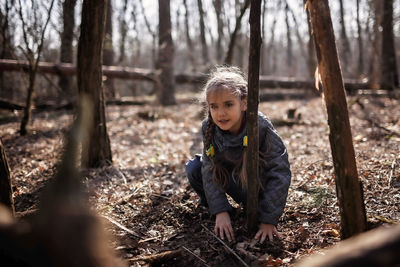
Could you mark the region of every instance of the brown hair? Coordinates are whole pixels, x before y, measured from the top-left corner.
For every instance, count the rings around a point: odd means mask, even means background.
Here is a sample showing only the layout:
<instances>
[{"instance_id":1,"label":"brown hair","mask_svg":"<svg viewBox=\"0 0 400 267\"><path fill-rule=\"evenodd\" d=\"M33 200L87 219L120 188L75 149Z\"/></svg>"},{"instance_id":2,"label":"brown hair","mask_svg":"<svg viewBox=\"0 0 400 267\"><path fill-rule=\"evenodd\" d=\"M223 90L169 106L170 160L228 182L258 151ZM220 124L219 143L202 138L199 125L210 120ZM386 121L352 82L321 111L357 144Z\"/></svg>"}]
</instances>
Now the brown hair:
<instances>
[{"instance_id":1,"label":"brown hair","mask_svg":"<svg viewBox=\"0 0 400 267\"><path fill-rule=\"evenodd\" d=\"M207 103L208 97L211 92L215 92L217 90L226 90L238 97L242 100L247 98L247 81L244 75L239 68L226 66L217 66L214 71L212 71L206 84L203 88L203 99L204 103ZM246 163L247 151L247 147L243 146L241 156L238 160L232 160L236 166L231 174L228 171L221 161L221 156L218 152L216 147L214 147L215 155L210 157L212 165L212 176L214 182L215 182L224 188L228 185L229 176L237 174L239 177L239 181L244 189L247 183ZM212 140L215 130L216 125L212 118L208 105L206 105L208 113L208 119L204 135L205 135L205 141L204 145L206 150L212 145Z\"/></svg>"}]
</instances>

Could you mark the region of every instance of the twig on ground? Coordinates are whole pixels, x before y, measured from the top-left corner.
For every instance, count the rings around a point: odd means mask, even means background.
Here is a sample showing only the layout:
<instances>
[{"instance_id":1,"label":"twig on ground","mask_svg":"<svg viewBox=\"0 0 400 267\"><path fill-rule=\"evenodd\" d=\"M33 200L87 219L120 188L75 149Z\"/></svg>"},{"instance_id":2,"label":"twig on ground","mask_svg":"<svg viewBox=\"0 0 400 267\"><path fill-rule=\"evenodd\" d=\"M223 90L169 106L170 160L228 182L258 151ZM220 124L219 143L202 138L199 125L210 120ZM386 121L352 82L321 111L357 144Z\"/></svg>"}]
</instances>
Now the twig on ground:
<instances>
[{"instance_id":1,"label":"twig on ground","mask_svg":"<svg viewBox=\"0 0 400 267\"><path fill-rule=\"evenodd\" d=\"M389 189L392 183L392 179L394 174L396 163L396 159L395 159L392 161L391 168L388 181L388 187Z\"/></svg>"},{"instance_id":2,"label":"twig on ground","mask_svg":"<svg viewBox=\"0 0 400 267\"><path fill-rule=\"evenodd\" d=\"M133 231L127 228L121 224L111 218L108 217L104 215L99 215L102 217L106 219L111 223L123 230L132 235L139 238L143 238L140 235Z\"/></svg>"},{"instance_id":3,"label":"twig on ground","mask_svg":"<svg viewBox=\"0 0 400 267\"><path fill-rule=\"evenodd\" d=\"M243 259L242 260L238 254L237 256L237 253L230 248L226 243L217 236L205 226L202 224L200 225L206 230L213 236L228 249L228 251L234 255L244 266L249 267L249 266Z\"/></svg>"},{"instance_id":4,"label":"twig on ground","mask_svg":"<svg viewBox=\"0 0 400 267\"><path fill-rule=\"evenodd\" d=\"M162 252L160 253L143 256L135 257L136 258L129 259L129 262L143 261L153 263L151 264L161 263L174 258L182 254L182 249L176 249L178 250L174 250Z\"/></svg>"},{"instance_id":5,"label":"twig on ground","mask_svg":"<svg viewBox=\"0 0 400 267\"><path fill-rule=\"evenodd\" d=\"M209 266L206 261L198 256L194 253L184 246L182 246L182 248L198 259L202 262L204 262L202 263L206 266Z\"/></svg>"}]
</instances>

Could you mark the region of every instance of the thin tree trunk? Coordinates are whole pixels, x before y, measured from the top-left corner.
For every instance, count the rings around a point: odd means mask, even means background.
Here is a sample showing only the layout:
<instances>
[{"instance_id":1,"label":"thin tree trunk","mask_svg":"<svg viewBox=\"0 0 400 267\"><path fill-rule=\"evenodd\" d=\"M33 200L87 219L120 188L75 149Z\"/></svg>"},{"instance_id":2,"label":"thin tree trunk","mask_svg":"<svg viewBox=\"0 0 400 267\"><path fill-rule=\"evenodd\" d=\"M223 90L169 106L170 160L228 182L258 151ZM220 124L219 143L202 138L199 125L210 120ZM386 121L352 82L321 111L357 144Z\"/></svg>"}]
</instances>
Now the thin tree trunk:
<instances>
[{"instance_id":1,"label":"thin tree trunk","mask_svg":"<svg viewBox=\"0 0 400 267\"><path fill-rule=\"evenodd\" d=\"M172 105L176 104L175 95L174 66L173 68L174 52L174 46L171 33L170 0L159 0L159 49L157 69L160 71L159 79L158 98L159 103L165 106L168 105Z\"/></svg>"},{"instance_id":2,"label":"thin tree trunk","mask_svg":"<svg viewBox=\"0 0 400 267\"><path fill-rule=\"evenodd\" d=\"M379 89L380 85L379 83L380 79L381 71L380 56L382 52L381 49L382 36L380 30L379 31L380 26L380 22L382 19L382 9L383 5L382 0L375 0L371 3L371 7L374 11L373 34L372 45L370 51L370 58L368 74L369 79L370 87L374 88Z\"/></svg>"},{"instance_id":3,"label":"thin tree trunk","mask_svg":"<svg viewBox=\"0 0 400 267\"><path fill-rule=\"evenodd\" d=\"M126 15L128 0L124 0L123 9L122 8L122 13L119 19L119 26L121 38L120 40L119 51L119 56L118 63L123 63L126 59L125 60L126 56L125 46L128 28L125 17Z\"/></svg>"},{"instance_id":4,"label":"thin tree trunk","mask_svg":"<svg viewBox=\"0 0 400 267\"><path fill-rule=\"evenodd\" d=\"M139 65L140 61L141 51L141 44L139 36L139 32L137 26L137 16L136 5L133 5L133 8L131 13L133 22L133 30L135 33L135 39L134 39L136 43L135 55L134 59L133 66L135 66ZM152 59L154 60L155 58L155 56L153 56L153 50L155 46L153 45L152 48ZM154 44L155 37L153 37L153 44ZM152 61L153 64L155 62L153 61Z\"/></svg>"},{"instance_id":5,"label":"thin tree trunk","mask_svg":"<svg viewBox=\"0 0 400 267\"><path fill-rule=\"evenodd\" d=\"M63 30L61 36L60 63L73 63L73 42L74 38L75 18L75 10L76 0L65 0L63 3ZM61 75L60 74L58 84L62 91L62 94L60 95L61 99L66 99L69 103L75 94L73 91L73 81L72 77Z\"/></svg>"},{"instance_id":6,"label":"thin tree trunk","mask_svg":"<svg viewBox=\"0 0 400 267\"><path fill-rule=\"evenodd\" d=\"M285 9L285 19L286 27L287 47L287 53L286 62L288 69L288 70L291 75L289 76L293 76L294 70L292 69L296 67L293 64L293 52L291 34L291 29L289 21L289 7L287 3L286 2Z\"/></svg>"},{"instance_id":7,"label":"thin tree trunk","mask_svg":"<svg viewBox=\"0 0 400 267\"><path fill-rule=\"evenodd\" d=\"M219 63L222 61L223 51L222 47L223 31L222 9L222 1L220 0L213 0L213 3L216 15L217 21L217 33L218 33L216 45L216 54L217 62Z\"/></svg>"},{"instance_id":8,"label":"thin tree trunk","mask_svg":"<svg viewBox=\"0 0 400 267\"><path fill-rule=\"evenodd\" d=\"M247 119L247 126L248 142L246 163L247 181L247 223L249 234L252 235L257 231L258 221L258 215L259 169L259 142L258 115L259 93L260 52L261 40L260 20L261 10L261 0L251 0L250 15L249 19L250 27L250 42L249 57L248 80L248 96Z\"/></svg>"},{"instance_id":9,"label":"thin tree trunk","mask_svg":"<svg viewBox=\"0 0 400 267\"><path fill-rule=\"evenodd\" d=\"M261 57L260 68L260 74L262 75L266 74L266 67L268 59L271 56L268 54L266 54L266 48L265 35L266 37L265 30L265 18L267 9L267 5L266 1L262 1L262 8L261 27L261 39L262 43L261 48L261 52L260 59Z\"/></svg>"},{"instance_id":10,"label":"thin tree trunk","mask_svg":"<svg viewBox=\"0 0 400 267\"><path fill-rule=\"evenodd\" d=\"M266 74L270 74L275 73L276 67L276 53L274 53L275 47L275 32L277 19L275 16L271 27L271 37L269 41L269 43L267 47L267 56L272 59L270 60L268 60Z\"/></svg>"},{"instance_id":11,"label":"thin tree trunk","mask_svg":"<svg viewBox=\"0 0 400 267\"><path fill-rule=\"evenodd\" d=\"M235 28L232 34L231 35L227 53L224 61L226 65L231 65L233 60L233 55L234 47L236 42L236 38L240 30L241 26L241 22L244 15L246 11L250 4L250 0L245 0L245 2L242 8L241 9L240 13L236 20Z\"/></svg>"},{"instance_id":12,"label":"thin tree trunk","mask_svg":"<svg viewBox=\"0 0 400 267\"><path fill-rule=\"evenodd\" d=\"M192 66L192 71L196 71L197 64L196 61L194 53L195 53L191 37L190 38L189 25L189 12L187 2L187 0L183 0L183 4L185 9L185 30L187 45L188 57L189 55L190 62Z\"/></svg>"},{"instance_id":13,"label":"thin tree trunk","mask_svg":"<svg viewBox=\"0 0 400 267\"><path fill-rule=\"evenodd\" d=\"M156 65L157 60L156 56L157 44L157 35L155 31L153 30L152 29L145 13L145 12L142 0L139 0L139 2L145 23L148 30L148 31L152 37L152 44L153 42L152 49L152 59L153 67L157 66Z\"/></svg>"},{"instance_id":14,"label":"thin tree trunk","mask_svg":"<svg viewBox=\"0 0 400 267\"><path fill-rule=\"evenodd\" d=\"M5 1L5 10L4 15L0 9L0 24L1 28L0 47L0 59L12 59L13 57L12 39L9 27L9 13L12 7L10 6L8 1ZM4 97L6 96L12 100L13 93L12 86L8 84L4 81L3 73L0 71L0 97Z\"/></svg>"},{"instance_id":15,"label":"thin tree trunk","mask_svg":"<svg viewBox=\"0 0 400 267\"><path fill-rule=\"evenodd\" d=\"M93 128L90 132L88 150L82 152L82 165L86 167L96 167L104 165L108 165L112 163L112 157L109 139L106 126L104 97L102 79L102 62L103 40L105 29L105 24L107 4L107 0L84 0L82 6L81 31L78 46L77 73L78 87L80 95L89 95L93 103Z\"/></svg>"},{"instance_id":16,"label":"thin tree trunk","mask_svg":"<svg viewBox=\"0 0 400 267\"><path fill-rule=\"evenodd\" d=\"M202 47L202 51L203 65L205 66L209 64L208 50L206 41L205 32L204 16L205 14L203 8L202 0L197 0L198 7L200 20L200 38Z\"/></svg>"},{"instance_id":17,"label":"thin tree trunk","mask_svg":"<svg viewBox=\"0 0 400 267\"><path fill-rule=\"evenodd\" d=\"M112 24L113 11L112 0L108 0L107 5L106 15L105 30L103 50L103 65L110 66L114 65L114 61L113 40L113 22ZM117 96L113 80L108 78L104 82L104 92L106 99L111 98L116 98Z\"/></svg>"},{"instance_id":18,"label":"thin tree trunk","mask_svg":"<svg viewBox=\"0 0 400 267\"><path fill-rule=\"evenodd\" d=\"M47 11L47 17L46 21L44 25L41 29L39 42L35 57L34 53L30 47L27 35L28 27L25 23L24 18L22 12L22 5L20 0L19 1L19 15L21 19L22 23L23 38L26 46L27 51L27 55L29 63L29 72L28 70L29 78L29 82L27 91L27 95L26 104L24 110L24 114L21 121L20 128L20 133L22 136L27 134L27 126L31 118L31 113L34 95L34 89L37 70L43 46L44 42L44 37L48 24L50 20L52 9L54 4L54 0L51 1L49 9ZM36 20L34 24L38 23Z\"/></svg>"},{"instance_id":19,"label":"thin tree trunk","mask_svg":"<svg viewBox=\"0 0 400 267\"><path fill-rule=\"evenodd\" d=\"M357 27L358 39L357 37L358 43L358 48L359 52L358 59L358 74L359 78L362 74L363 76L364 66L364 58L362 34L362 31L360 19L360 0L356 0L357 10L357 14L356 19Z\"/></svg>"},{"instance_id":20,"label":"thin tree trunk","mask_svg":"<svg viewBox=\"0 0 400 267\"><path fill-rule=\"evenodd\" d=\"M337 53L328 0L307 0L306 6L310 15L318 61L318 66L321 79L328 116L328 122L330 130L329 136L333 161L334 163L336 188L339 205L341 221L341 235L342 239L348 238L356 234L366 230L366 217L363 197L362 184L358 176L354 150L345 94L344 85Z\"/></svg>"},{"instance_id":21,"label":"thin tree trunk","mask_svg":"<svg viewBox=\"0 0 400 267\"><path fill-rule=\"evenodd\" d=\"M341 29L340 33L341 43L341 55L340 59L343 61L342 68L347 71L349 67L350 62L349 61L351 53L350 48L350 44L347 35L344 17L344 11L343 0L339 0L340 8L340 21Z\"/></svg>"},{"instance_id":22,"label":"thin tree trunk","mask_svg":"<svg viewBox=\"0 0 400 267\"><path fill-rule=\"evenodd\" d=\"M4 205L9 208L13 215L15 214L14 202L12 194L13 194L12 189L12 184L11 179L10 170L7 158L1 139L0 140L0 203Z\"/></svg>"},{"instance_id":23,"label":"thin tree trunk","mask_svg":"<svg viewBox=\"0 0 400 267\"><path fill-rule=\"evenodd\" d=\"M314 45L312 35L312 29L310 21L309 13L307 11L307 17L308 35L309 39L308 37L307 49L308 53L307 60L307 65L309 74L309 78L315 77L314 76L314 75L317 63L316 64ZM307 0L304 0L304 4L305 4Z\"/></svg>"},{"instance_id":24,"label":"thin tree trunk","mask_svg":"<svg viewBox=\"0 0 400 267\"><path fill-rule=\"evenodd\" d=\"M397 64L396 59L396 53L394 44L393 21L393 0L383 0L383 18L381 26L382 28L382 48L381 65L382 63L381 72L381 80L380 84L382 89L388 89L393 91L395 88L399 88L399 81Z\"/></svg>"}]
</instances>

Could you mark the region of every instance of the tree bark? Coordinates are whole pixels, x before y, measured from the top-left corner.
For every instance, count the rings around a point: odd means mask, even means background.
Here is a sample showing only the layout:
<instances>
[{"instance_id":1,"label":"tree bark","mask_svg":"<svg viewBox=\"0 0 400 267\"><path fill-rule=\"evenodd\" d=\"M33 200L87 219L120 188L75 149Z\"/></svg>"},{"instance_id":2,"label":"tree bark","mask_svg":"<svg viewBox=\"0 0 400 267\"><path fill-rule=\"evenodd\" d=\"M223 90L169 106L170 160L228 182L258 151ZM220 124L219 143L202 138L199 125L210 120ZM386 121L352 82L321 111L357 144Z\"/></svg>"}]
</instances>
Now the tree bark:
<instances>
[{"instance_id":1,"label":"tree bark","mask_svg":"<svg viewBox=\"0 0 400 267\"><path fill-rule=\"evenodd\" d=\"M106 126L104 97L102 81L102 62L103 40L105 25L107 0L84 0L82 6L81 32L78 45L78 61L77 71L78 87L80 95L89 95L93 103L93 128L90 132L88 151L83 151L82 160L82 165L86 167L97 167L103 165L109 165L112 161L112 157L109 139Z\"/></svg>"},{"instance_id":2,"label":"tree bark","mask_svg":"<svg viewBox=\"0 0 400 267\"><path fill-rule=\"evenodd\" d=\"M358 176L348 112L343 80L339 63L330 13L329 5L327 0L308 0L306 6L310 15L318 61L318 66L321 79L328 116L328 122L330 130L329 136L335 172L336 190L340 210L341 224L341 237L344 239L366 230L366 217L363 197L362 184Z\"/></svg>"},{"instance_id":3,"label":"tree bark","mask_svg":"<svg viewBox=\"0 0 400 267\"><path fill-rule=\"evenodd\" d=\"M203 65L205 66L209 64L208 50L206 40L205 33L204 14L205 14L203 8L202 0L197 0L198 7L200 20L200 37L202 48Z\"/></svg>"},{"instance_id":4,"label":"tree bark","mask_svg":"<svg viewBox=\"0 0 400 267\"><path fill-rule=\"evenodd\" d=\"M236 19L235 29L234 30L231 35L227 53L225 58L224 63L228 65L231 65L233 60L233 53L236 41L236 38L240 30L243 16L244 16L245 12L249 6L250 4L250 0L245 0L245 2L241 10L239 15Z\"/></svg>"},{"instance_id":5,"label":"tree bark","mask_svg":"<svg viewBox=\"0 0 400 267\"><path fill-rule=\"evenodd\" d=\"M399 81L397 64L396 59L396 54L394 42L393 23L393 0L383 0L383 17L381 26L382 28L382 38L381 75L380 87L384 89L394 90L395 88L399 88Z\"/></svg>"},{"instance_id":6,"label":"tree bark","mask_svg":"<svg viewBox=\"0 0 400 267\"><path fill-rule=\"evenodd\" d=\"M250 15L249 19L250 27L250 40L249 57L248 80L248 95L247 118L247 128L248 142L246 163L247 181L247 223L249 234L252 235L257 231L258 221L258 203L259 181L259 140L258 117L259 91L260 54L261 38L260 22L261 8L261 0L251 0Z\"/></svg>"},{"instance_id":7,"label":"tree bark","mask_svg":"<svg viewBox=\"0 0 400 267\"><path fill-rule=\"evenodd\" d=\"M63 30L61 36L60 61L62 63L73 63L73 42L74 38L75 18L75 10L76 0L65 0L62 5L63 19ZM75 95L72 77L61 75L60 74L58 84L62 91L61 98L62 99L66 98L68 102L72 100L73 96Z\"/></svg>"},{"instance_id":8,"label":"tree bark","mask_svg":"<svg viewBox=\"0 0 400 267\"><path fill-rule=\"evenodd\" d=\"M373 32L371 35L373 36L372 43L370 51L370 60L369 65L368 76L370 87L374 88L379 89L380 85L381 66L380 61L381 56L382 52L381 50L382 46L381 41L382 43L382 35L380 31L380 22L382 19L382 13L383 13L382 9L383 5L382 0L375 0L370 3L371 7L369 8L373 9L374 18L373 23Z\"/></svg>"},{"instance_id":9,"label":"tree bark","mask_svg":"<svg viewBox=\"0 0 400 267\"><path fill-rule=\"evenodd\" d=\"M174 46L171 33L170 1L171 0L159 0L159 48L157 69L160 71L159 80L159 87L157 91L158 95L158 102L164 106L176 104L175 95L174 66L173 68L174 52Z\"/></svg>"},{"instance_id":10,"label":"tree bark","mask_svg":"<svg viewBox=\"0 0 400 267\"><path fill-rule=\"evenodd\" d=\"M10 170L6 154L1 139L0 140L0 203L4 205L9 208L13 216L15 213L14 202L12 194L13 194L12 188L12 184L11 179Z\"/></svg>"}]
</instances>

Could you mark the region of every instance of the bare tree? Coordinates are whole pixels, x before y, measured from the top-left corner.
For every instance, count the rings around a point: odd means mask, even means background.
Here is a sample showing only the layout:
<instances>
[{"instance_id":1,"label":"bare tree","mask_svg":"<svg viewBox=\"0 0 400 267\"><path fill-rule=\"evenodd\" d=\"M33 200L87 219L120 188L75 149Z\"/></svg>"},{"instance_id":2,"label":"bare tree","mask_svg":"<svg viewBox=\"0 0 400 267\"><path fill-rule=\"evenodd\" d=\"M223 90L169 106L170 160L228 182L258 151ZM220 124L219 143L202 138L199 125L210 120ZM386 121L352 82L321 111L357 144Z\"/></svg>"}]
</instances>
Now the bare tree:
<instances>
[{"instance_id":1,"label":"bare tree","mask_svg":"<svg viewBox=\"0 0 400 267\"><path fill-rule=\"evenodd\" d=\"M293 64L293 50L292 46L291 29L289 21L289 7L287 2L286 1L285 10L285 18L286 28L287 46L287 52L286 63L290 73L292 72L294 67L295 67Z\"/></svg>"},{"instance_id":2,"label":"bare tree","mask_svg":"<svg viewBox=\"0 0 400 267\"><path fill-rule=\"evenodd\" d=\"M61 34L60 63L73 63L73 43L74 39L75 17L75 10L76 0L64 0L62 7L63 25L63 29ZM61 98L65 98L69 101L70 99L71 101L74 94L73 91L73 80L71 76L60 75L59 79L58 84L62 91Z\"/></svg>"},{"instance_id":3,"label":"bare tree","mask_svg":"<svg viewBox=\"0 0 400 267\"><path fill-rule=\"evenodd\" d=\"M335 172L336 191L339 204L341 223L341 236L343 240L366 230L366 216L363 197L362 184L358 176L348 112L343 80L340 67L335 41L328 0L307 0L306 5L311 21L318 61L318 68L321 79L328 116L328 122L330 130L329 137Z\"/></svg>"},{"instance_id":4,"label":"bare tree","mask_svg":"<svg viewBox=\"0 0 400 267\"><path fill-rule=\"evenodd\" d=\"M163 105L172 105L176 104L175 95L175 84L173 63L174 57L174 46L171 33L170 0L159 0L159 50L158 57L157 68L160 72L159 79L160 80L159 87L157 91L158 95L158 101Z\"/></svg>"},{"instance_id":5,"label":"bare tree","mask_svg":"<svg viewBox=\"0 0 400 267\"><path fill-rule=\"evenodd\" d=\"M396 54L394 42L393 23L393 0L384 0L383 3L383 17L381 26L382 28L382 37L381 74L380 86L385 89L394 90L395 88L399 88L399 81L397 64L396 59Z\"/></svg>"},{"instance_id":6,"label":"bare tree","mask_svg":"<svg viewBox=\"0 0 400 267\"><path fill-rule=\"evenodd\" d=\"M217 33L218 33L217 37L216 48L216 56L218 64L220 62L221 62L223 54L222 44L223 36L224 38L223 28L224 26L222 16L222 1L220 0L213 0L213 5L215 10L217 21Z\"/></svg>"},{"instance_id":7,"label":"bare tree","mask_svg":"<svg viewBox=\"0 0 400 267\"><path fill-rule=\"evenodd\" d=\"M152 29L150 24L147 18L144 8L142 0L139 0L139 3L141 8L141 12L143 16L143 18L145 22L146 27L148 31L152 37L152 44L153 42L152 49L152 61L154 67L156 65L157 57L156 59L157 41L157 35L156 31Z\"/></svg>"},{"instance_id":8,"label":"bare tree","mask_svg":"<svg viewBox=\"0 0 400 267\"><path fill-rule=\"evenodd\" d=\"M185 30L187 46L188 55L192 66L192 70L195 71L196 71L196 59L194 53L194 48L192 40L190 35L189 28L190 30L189 23L189 12L187 2L187 0L183 0L183 4L185 9L185 14L184 18L185 24Z\"/></svg>"},{"instance_id":9,"label":"bare tree","mask_svg":"<svg viewBox=\"0 0 400 267\"><path fill-rule=\"evenodd\" d=\"M204 18L205 14L203 8L202 0L197 0L198 8L199 12L200 24L200 37L202 48L202 52L203 64L204 66L208 65L209 60L208 53L208 49L206 41L205 33L205 29Z\"/></svg>"},{"instance_id":10,"label":"bare tree","mask_svg":"<svg viewBox=\"0 0 400 267\"><path fill-rule=\"evenodd\" d=\"M78 88L80 95L89 95L93 102L92 119L93 126L90 131L88 151L83 151L82 162L83 166L88 167L97 167L103 165L108 165L112 163L112 157L109 137L107 131L105 115L105 108L103 87L102 80L102 62L103 40L104 35L107 4L107 0L84 0L82 6L82 15L80 36L78 46L77 72Z\"/></svg>"},{"instance_id":11,"label":"bare tree","mask_svg":"<svg viewBox=\"0 0 400 267\"><path fill-rule=\"evenodd\" d=\"M15 1L5 1L4 5L4 9L0 9L0 29L1 33L0 38L0 59L13 59L13 51L14 49L12 45L12 38L10 28L10 14L11 8ZM4 82L4 77L3 72L0 72L0 96L5 96L7 95L9 96L13 93L9 91L12 89L12 88Z\"/></svg>"},{"instance_id":12,"label":"bare tree","mask_svg":"<svg viewBox=\"0 0 400 267\"><path fill-rule=\"evenodd\" d=\"M119 27L120 35L119 52L119 56L118 63L122 63L125 59L126 55L125 46L128 29L128 28L125 16L126 16L128 0L124 0L123 8L122 9L121 14L119 17Z\"/></svg>"},{"instance_id":13,"label":"bare tree","mask_svg":"<svg viewBox=\"0 0 400 267\"><path fill-rule=\"evenodd\" d=\"M39 6L35 1L31 1L33 16L28 17L24 12L24 8L20 0L18 0L18 12L22 25L23 40L25 45L25 49L21 49L29 63L28 73L29 77L29 82L27 90L27 95L23 118L22 118L20 126L20 135L27 135L27 125L31 118L31 112L34 95L34 89L37 71L38 66L42 51L46 29L50 20L52 10L54 2L54 0L51 1L49 7L45 8L46 12L45 19L44 21L39 21L41 16L38 14L39 10ZM27 21L27 19L32 19L31 21Z\"/></svg>"},{"instance_id":14,"label":"bare tree","mask_svg":"<svg viewBox=\"0 0 400 267\"><path fill-rule=\"evenodd\" d=\"M245 0L245 2L242 7L239 15L236 19L235 29L234 30L231 35L227 53L225 58L224 63L228 65L231 65L233 60L233 53L236 41L236 38L239 32L241 27L242 19L246 11L250 4L250 0Z\"/></svg>"},{"instance_id":15,"label":"bare tree","mask_svg":"<svg viewBox=\"0 0 400 267\"><path fill-rule=\"evenodd\" d=\"M315 70L317 65L315 55L314 45L312 35L312 29L309 16L309 14L307 11L307 23L308 33L307 52L307 67L310 79L312 77L314 77ZM305 4L307 0L303 0L304 4Z\"/></svg>"},{"instance_id":16,"label":"bare tree","mask_svg":"<svg viewBox=\"0 0 400 267\"><path fill-rule=\"evenodd\" d=\"M258 213L259 179L259 152L258 115L259 93L260 54L261 38L260 22L261 10L261 0L251 0L250 15L249 19L250 27L250 42L249 59L248 82L248 97L247 120L248 142L246 163L247 181L247 223L250 236L256 232L258 224Z\"/></svg>"},{"instance_id":17,"label":"bare tree","mask_svg":"<svg viewBox=\"0 0 400 267\"><path fill-rule=\"evenodd\" d=\"M380 30L380 21L382 20L383 10L382 11L383 6L381 0L375 0L370 2L369 1L370 7L373 11L373 32L367 35L373 37L370 40L371 44L369 54L370 59L369 62L368 77L369 83L371 88L379 88L380 84L379 84L381 72L380 69L381 68L380 59L382 45L381 44L382 40L382 36Z\"/></svg>"},{"instance_id":18,"label":"bare tree","mask_svg":"<svg viewBox=\"0 0 400 267\"><path fill-rule=\"evenodd\" d=\"M360 19L360 0L356 0L356 8L357 16L356 14L357 31L358 37L357 35L358 47L358 53L359 51L358 60L358 74L359 76L363 74L364 68L364 57L363 44L362 31Z\"/></svg>"},{"instance_id":19,"label":"bare tree","mask_svg":"<svg viewBox=\"0 0 400 267\"><path fill-rule=\"evenodd\" d=\"M349 69L349 59L350 59L349 55L351 54L350 47L350 43L347 34L346 30L346 26L344 16L344 11L343 0L339 0L340 8L340 23L341 29L340 33L341 43L341 49L340 51L341 57L340 57L343 62L342 67L345 71Z\"/></svg>"},{"instance_id":20,"label":"bare tree","mask_svg":"<svg viewBox=\"0 0 400 267\"><path fill-rule=\"evenodd\" d=\"M112 24L113 11L112 0L107 0L107 10L105 26L105 30L103 50L103 65L110 66L114 65L114 61L113 40L113 22ZM116 98L116 92L113 80L108 78L104 82L104 92L106 98Z\"/></svg>"}]
</instances>

